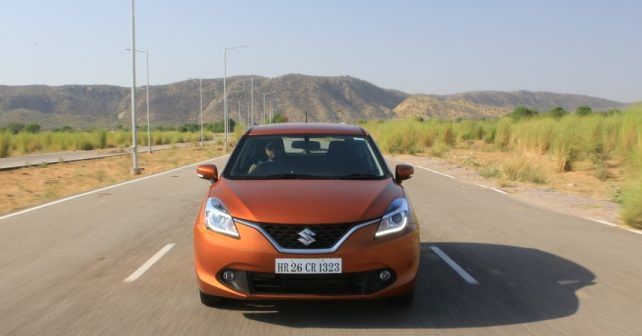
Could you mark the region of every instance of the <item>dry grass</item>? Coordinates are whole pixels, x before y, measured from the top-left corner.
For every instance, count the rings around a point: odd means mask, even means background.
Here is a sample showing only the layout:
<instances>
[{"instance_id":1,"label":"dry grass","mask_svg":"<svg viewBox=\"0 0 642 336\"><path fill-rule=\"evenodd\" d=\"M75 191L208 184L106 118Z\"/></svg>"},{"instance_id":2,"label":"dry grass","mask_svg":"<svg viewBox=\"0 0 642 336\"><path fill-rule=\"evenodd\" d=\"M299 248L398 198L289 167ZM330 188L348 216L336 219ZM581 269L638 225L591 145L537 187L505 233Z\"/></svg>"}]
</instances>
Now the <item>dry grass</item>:
<instances>
[{"instance_id":1,"label":"dry grass","mask_svg":"<svg viewBox=\"0 0 642 336\"><path fill-rule=\"evenodd\" d=\"M547 115L521 119L505 118L486 120L444 120L430 119L425 121L409 119L383 122L369 122L362 124L372 134L383 151L389 153L427 153L433 156L446 158L463 157L460 150L490 153L496 158L493 162L476 165L471 159L457 163L480 170L483 175L508 181L512 180L546 185L564 191L569 190L587 195L592 194L616 200L622 204L621 218L629 225L642 227L642 103L628 107L621 113L610 114L599 113L583 116L572 114L557 119Z\"/></svg>"},{"instance_id":2,"label":"dry grass","mask_svg":"<svg viewBox=\"0 0 642 336\"><path fill-rule=\"evenodd\" d=\"M129 156L121 156L99 159L37 166L4 171L0 171L0 183L2 191L0 195L0 213L5 213L87 191L135 178L130 173L131 160ZM144 153L139 156L140 166L144 168L142 175L149 175L221 155L223 148L219 145L210 145L212 146L179 148L157 151L153 154Z\"/></svg>"},{"instance_id":3,"label":"dry grass","mask_svg":"<svg viewBox=\"0 0 642 336\"><path fill-rule=\"evenodd\" d=\"M501 151L494 150L494 146L481 141L475 141L469 148L452 149L444 158L449 162L477 170L481 176L494 180L503 187L510 187L512 181L517 181L545 186L560 191L601 199L613 199L617 195L624 178L621 163L611 159L603 162L602 168L609 177L605 180L600 178L598 170L590 160L576 161L572 172L559 173L556 168L557 164L555 158L528 151L521 152Z\"/></svg>"}]
</instances>

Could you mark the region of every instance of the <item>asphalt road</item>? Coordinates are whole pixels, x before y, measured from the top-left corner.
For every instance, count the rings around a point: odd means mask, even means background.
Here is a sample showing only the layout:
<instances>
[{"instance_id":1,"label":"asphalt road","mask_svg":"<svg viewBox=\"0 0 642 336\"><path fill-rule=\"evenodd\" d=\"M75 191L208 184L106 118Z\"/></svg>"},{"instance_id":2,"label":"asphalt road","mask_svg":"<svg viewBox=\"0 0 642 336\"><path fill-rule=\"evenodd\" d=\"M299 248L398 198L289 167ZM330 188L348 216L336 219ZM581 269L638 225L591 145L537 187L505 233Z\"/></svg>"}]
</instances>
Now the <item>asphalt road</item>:
<instances>
[{"instance_id":1,"label":"asphalt road","mask_svg":"<svg viewBox=\"0 0 642 336\"><path fill-rule=\"evenodd\" d=\"M193 166L0 219L0 335L336 335L583 335L642 335L642 236L582 219L544 210L516 201L509 196L417 168L415 176L404 183L422 222L422 261L416 301L410 309L393 308L379 302L301 302L236 304L225 309L207 308L198 299L192 260L192 223L208 184L196 177ZM123 281L159 252L166 252L145 272L131 282ZM217 159L216 163L222 165L225 159ZM443 257L452 261L450 266Z\"/></svg>"}]
</instances>

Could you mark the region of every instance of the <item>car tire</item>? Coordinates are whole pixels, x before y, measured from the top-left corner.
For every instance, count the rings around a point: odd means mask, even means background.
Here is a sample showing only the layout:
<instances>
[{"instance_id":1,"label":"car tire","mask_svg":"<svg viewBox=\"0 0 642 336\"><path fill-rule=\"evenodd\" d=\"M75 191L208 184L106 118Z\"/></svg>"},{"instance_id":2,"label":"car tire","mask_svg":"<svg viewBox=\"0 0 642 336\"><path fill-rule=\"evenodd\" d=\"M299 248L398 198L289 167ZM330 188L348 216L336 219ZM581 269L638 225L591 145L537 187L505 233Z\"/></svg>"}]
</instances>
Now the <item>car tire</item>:
<instances>
[{"instance_id":1,"label":"car tire","mask_svg":"<svg viewBox=\"0 0 642 336\"><path fill-rule=\"evenodd\" d=\"M199 291L200 297L201 302L206 306L211 307L219 307L225 304L225 299L221 297L211 295L203 293L202 291Z\"/></svg>"},{"instance_id":2,"label":"car tire","mask_svg":"<svg viewBox=\"0 0 642 336\"><path fill-rule=\"evenodd\" d=\"M402 307L407 307L411 306L414 300L414 291L413 291L406 294L390 298L390 302L393 306Z\"/></svg>"}]
</instances>

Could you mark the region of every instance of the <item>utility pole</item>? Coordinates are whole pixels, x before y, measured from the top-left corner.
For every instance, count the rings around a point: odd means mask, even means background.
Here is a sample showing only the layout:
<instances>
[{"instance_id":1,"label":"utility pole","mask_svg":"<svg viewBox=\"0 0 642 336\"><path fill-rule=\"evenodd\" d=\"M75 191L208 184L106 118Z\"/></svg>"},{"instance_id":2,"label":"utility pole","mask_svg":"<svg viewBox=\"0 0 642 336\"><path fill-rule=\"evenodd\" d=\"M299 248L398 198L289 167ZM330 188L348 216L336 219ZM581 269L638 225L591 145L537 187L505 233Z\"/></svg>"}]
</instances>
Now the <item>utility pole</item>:
<instances>
[{"instance_id":1,"label":"utility pole","mask_svg":"<svg viewBox=\"0 0 642 336\"><path fill-rule=\"evenodd\" d=\"M267 94L263 93L263 119L261 124L265 124L266 122L266 95Z\"/></svg>"},{"instance_id":2,"label":"utility pole","mask_svg":"<svg viewBox=\"0 0 642 336\"><path fill-rule=\"evenodd\" d=\"M200 99L200 146L203 147L204 145L203 125L203 95L202 82L202 78L199 78Z\"/></svg>"},{"instance_id":3,"label":"utility pole","mask_svg":"<svg viewBox=\"0 0 642 336\"><path fill-rule=\"evenodd\" d=\"M273 122L273 111L272 100L270 100L269 103L269 109L270 113L269 122L271 125Z\"/></svg>"},{"instance_id":4,"label":"utility pole","mask_svg":"<svg viewBox=\"0 0 642 336\"><path fill-rule=\"evenodd\" d=\"M150 118L149 86L149 50L137 50L136 48L135 52L144 53L146 57L146 76L147 80L146 91L146 97L147 119L147 133L148 149L148 153L152 153L151 135L150 126ZM125 51L131 51L132 49L126 47Z\"/></svg>"},{"instance_id":5,"label":"utility pole","mask_svg":"<svg viewBox=\"0 0 642 336\"><path fill-rule=\"evenodd\" d=\"M132 0L131 4L132 8L131 15L132 24L131 28L132 40L132 77L131 100L132 129L132 171L131 171L133 175L138 175L142 172L139 166L138 167L137 139L136 112L135 110L136 104L136 98L135 94L136 88L136 58L135 35L135 0Z\"/></svg>"},{"instance_id":6,"label":"utility pole","mask_svg":"<svg viewBox=\"0 0 642 336\"><path fill-rule=\"evenodd\" d=\"M253 126L254 106L254 78L251 74L251 100L250 115L249 119L250 118L249 126L251 127Z\"/></svg>"},{"instance_id":7,"label":"utility pole","mask_svg":"<svg viewBox=\"0 0 642 336\"><path fill-rule=\"evenodd\" d=\"M152 153L151 133L150 128L150 111L149 90L149 56L149 51L145 49L146 61L146 75L147 79L146 96L147 119L147 124L148 146L148 153Z\"/></svg>"},{"instance_id":8,"label":"utility pole","mask_svg":"<svg viewBox=\"0 0 642 336\"><path fill-rule=\"evenodd\" d=\"M224 152L227 153L228 141L228 135L229 131L228 122L227 95L226 90L227 65L227 52L230 50L249 47L246 45L241 45L233 47L224 48L224 125L225 139Z\"/></svg>"}]
</instances>

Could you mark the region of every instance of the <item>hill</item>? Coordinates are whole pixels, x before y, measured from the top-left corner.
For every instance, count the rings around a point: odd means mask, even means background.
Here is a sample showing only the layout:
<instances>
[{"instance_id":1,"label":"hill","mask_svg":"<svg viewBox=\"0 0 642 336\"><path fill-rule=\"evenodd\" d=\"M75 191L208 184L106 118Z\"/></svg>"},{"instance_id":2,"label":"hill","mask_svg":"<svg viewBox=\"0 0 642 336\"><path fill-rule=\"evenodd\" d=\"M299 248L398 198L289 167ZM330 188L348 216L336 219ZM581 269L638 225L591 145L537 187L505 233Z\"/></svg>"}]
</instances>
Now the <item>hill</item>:
<instances>
[{"instance_id":1,"label":"hill","mask_svg":"<svg viewBox=\"0 0 642 336\"><path fill-rule=\"evenodd\" d=\"M266 97L266 113L271 103L274 114L283 114L293 121L304 121L307 110L308 121L341 122L354 122L361 119L387 119L394 116L393 108L406 98L407 94L394 90L382 89L366 81L347 76L335 77L322 77L293 74L272 78L254 76L254 115L257 122L262 118L263 104L263 93ZM29 86L0 86L0 125L12 122L36 122L47 128L69 125L76 127L98 126L111 127L121 124L128 125L130 118L130 89L125 87L98 85L82 85L48 86L33 85ZM199 118L199 85L196 79L150 87L150 111L152 123L156 125L178 125L197 122ZM251 89L250 76L235 76L227 79L228 107L231 118L238 119L239 101L245 119L250 109ZM203 79L204 121L211 122L222 120L223 112L223 79ZM145 120L145 87L139 87L137 94L137 109L140 123Z\"/></svg>"},{"instance_id":2,"label":"hill","mask_svg":"<svg viewBox=\"0 0 642 336\"><path fill-rule=\"evenodd\" d=\"M256 123L262 118L264 93L268 114L271 104L274 114L283 114L293 121L304 121L307 115L309 121L330 122L352 122L369 119L386 119L405 116L455 118L475 118L501 116L520 105L534 108L543 111L559 105L572 111L578 106L586 105L599 110L623 107L623 103L587 96L526 91L508 92L490 91L461 93L449 95L409 95L400 91L381 88L366 81L348 76L325 77L291 74L272 78L254 76L254 115ZM68 125L74 127L111 127L130 124L130 89L125 87L102 85L72 85L54 86L31 85L27 86L0 86L0 126L13 122L28 123L33 122L41 124L45 129ZM199 122L199 88L197 80L188 80L164 85L158 85L150 87L150 111L153 125L173 126ZM235 120L246 119L250 109L251 89L249 76L235 76L227 79L229 116ZM203 79L204 120L208 122L221 121L223 114L223 79ZM145 119L145 86L138 88L137 101L138 120L142 123ZM242 115L239 119L239 101Z\"/></svg>"},{"instance_id":3,"label":"hill","mask_svg":"<svg viewBox=\"0 0 642 336\"><path fill-rule=\"evenodd\" d=\"M463 118L497 117L508 113L518 106L523 106L536 109L543 112L559 106L573 112L578 106L589 106L593 109L606 111L615 108L622 108L628 104L584 95L564 94L545 92L518 91L512 92L490 91L479 91L444 95L425 95L419 94L410 96L394 109L397 116L402 117L436 117L448 119Z\"/></svg>"}]
</instances>

